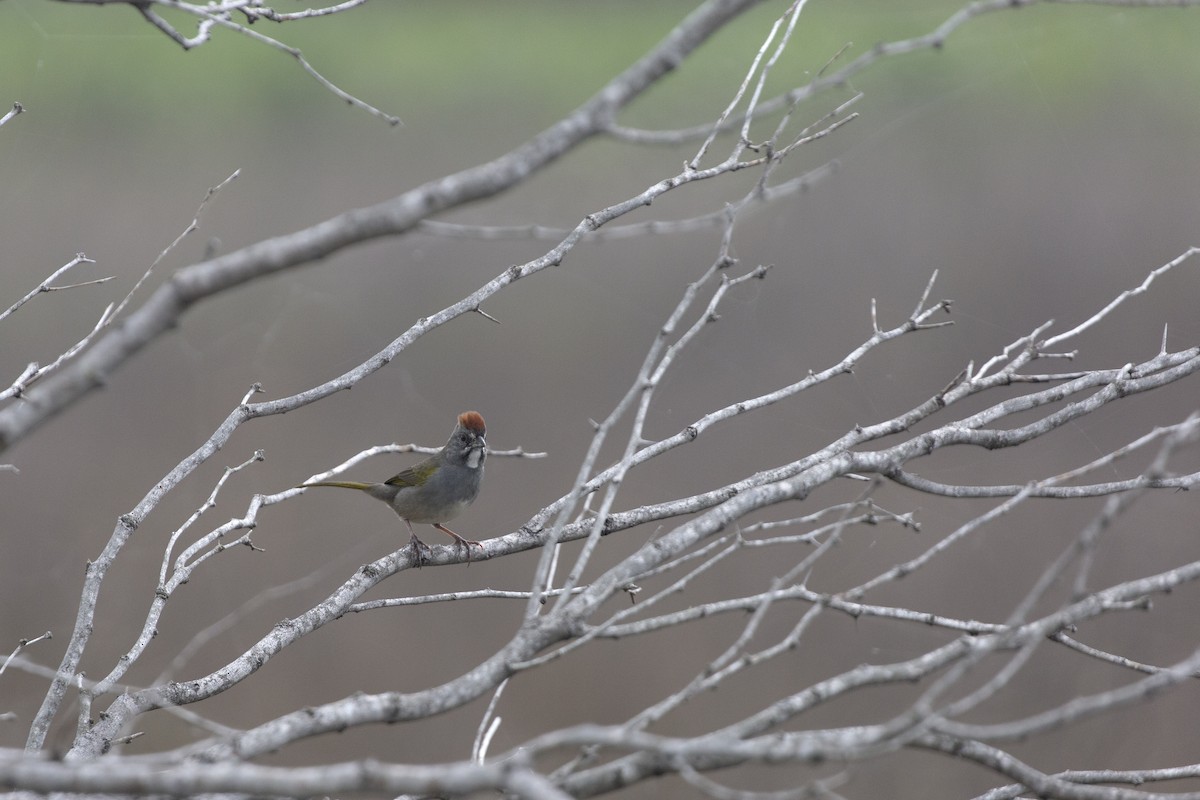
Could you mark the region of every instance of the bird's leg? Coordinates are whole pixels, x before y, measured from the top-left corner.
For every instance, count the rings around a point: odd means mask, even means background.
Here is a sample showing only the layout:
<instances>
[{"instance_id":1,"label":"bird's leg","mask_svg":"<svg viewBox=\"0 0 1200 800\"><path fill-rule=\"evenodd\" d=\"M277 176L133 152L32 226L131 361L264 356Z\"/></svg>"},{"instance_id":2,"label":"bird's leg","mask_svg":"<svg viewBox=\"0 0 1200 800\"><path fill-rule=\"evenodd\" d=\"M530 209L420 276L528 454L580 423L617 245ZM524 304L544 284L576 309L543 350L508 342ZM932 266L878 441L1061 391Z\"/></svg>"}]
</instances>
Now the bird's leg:
<instances>
[{"instance_id":1,"label":"bird's leg","mask_svg":"<svg viewBox=\"0 0 1200 800\"><path fill-rule=\"evenodd\" d=\"M431 554L431 548L418 538L410 522L406 518L404 520L410 532L410 546L413 550L418 568L427 560L422 552L423 549Z\"/></svg>"},{"instance_id":2,"label":"bird's leg","mask_svg":"<svg viewBox=\"0 0 1200 800\"><path fill-rule=\"evenodd\" d=\"M467 539L439 523L433 523L433 527L447 534L455 539L457 545L466 548L468 566L471 560L471 555L470 546L473 545L483 550L484 548L480 542Z\"/></svg>"}]
</instances>

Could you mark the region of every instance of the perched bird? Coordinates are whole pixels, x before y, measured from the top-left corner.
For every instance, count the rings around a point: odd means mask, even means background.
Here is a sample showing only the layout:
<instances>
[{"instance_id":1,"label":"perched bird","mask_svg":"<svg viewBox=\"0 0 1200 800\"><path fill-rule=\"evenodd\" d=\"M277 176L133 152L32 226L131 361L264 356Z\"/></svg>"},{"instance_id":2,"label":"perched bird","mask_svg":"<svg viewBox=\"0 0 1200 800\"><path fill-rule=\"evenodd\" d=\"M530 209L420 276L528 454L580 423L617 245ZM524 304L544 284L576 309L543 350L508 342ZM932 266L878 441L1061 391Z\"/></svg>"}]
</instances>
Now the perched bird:
<instances>
[{"instance_id":1,"label":"perched bird","mask_svg":"<svg viewBox=\"0 0 1200 800\"><path fill-rule=\"evenodd\" d=\"M322 481L302 484L300 488L326 486L355 489L387 503L406 524L411 534L410 542L419 563L422 559L421 549L430 549L415 534L411 523L429 524L454 538L457 544L467 548L468 562L470 558L470 546L483 547L479 542L462 537L442 524L458 515L470 505L478 495L484 471L485 451L485 423L479 412L467 411L458 416L456 426L447 442L438 453L403 471L383 483L368 483L344 481Z\"/></svg>"}]
</instances>

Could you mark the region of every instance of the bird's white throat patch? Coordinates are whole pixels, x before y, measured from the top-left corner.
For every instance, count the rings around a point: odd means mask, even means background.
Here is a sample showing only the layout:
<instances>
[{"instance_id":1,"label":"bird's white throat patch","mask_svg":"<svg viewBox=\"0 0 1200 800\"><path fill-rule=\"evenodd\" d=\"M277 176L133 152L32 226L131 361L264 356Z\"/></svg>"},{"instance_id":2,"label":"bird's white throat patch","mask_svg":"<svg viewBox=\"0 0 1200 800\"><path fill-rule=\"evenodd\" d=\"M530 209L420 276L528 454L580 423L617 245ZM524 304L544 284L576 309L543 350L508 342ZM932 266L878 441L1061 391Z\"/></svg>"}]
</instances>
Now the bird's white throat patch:
<instances>
[{"instance_id":1,"label":"bird's white throat patch","mask_svg":"<svg viewBox=\"0 0 1200 800\"><path fill-rule=\"evenodd\" d=\"M466 465L473 470L479 468L483 460L484 452L482 448L475 448L470 451L466 460Z\"/></svg>"}]
</instances>

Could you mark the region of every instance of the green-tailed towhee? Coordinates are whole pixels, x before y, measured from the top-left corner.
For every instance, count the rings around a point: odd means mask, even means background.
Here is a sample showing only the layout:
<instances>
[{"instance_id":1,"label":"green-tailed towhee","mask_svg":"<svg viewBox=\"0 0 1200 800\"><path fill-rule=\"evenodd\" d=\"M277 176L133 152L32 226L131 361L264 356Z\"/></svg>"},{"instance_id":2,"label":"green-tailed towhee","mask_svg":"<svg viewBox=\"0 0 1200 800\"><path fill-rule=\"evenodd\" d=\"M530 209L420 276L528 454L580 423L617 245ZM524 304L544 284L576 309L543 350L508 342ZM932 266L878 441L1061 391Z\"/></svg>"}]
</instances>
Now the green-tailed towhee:
<instances>
[{"instance_id":1,"label":"green-tailed towhee","mask_svg":"<svg viewBox=\"0 0 1200 800\"><path fill-rule=\"evenodd\" d=\"M387 503L405 522L411 534L411 544L419 563L422 558L421 548L429 549L413 531L412 523L427 523L454 538L457 544L466 547L469 561L471 545L483 548L480 543L463 537L441 524L455 517L473 502L478 495L484 471L485 451L485 423L479 412L467 411L458 415L457 424L446 444L438 453L403 471L383 483L369 483L342 481L327 481L304 483L300 487L328 486L360 490Z\"/></svg>"}]
</instances>

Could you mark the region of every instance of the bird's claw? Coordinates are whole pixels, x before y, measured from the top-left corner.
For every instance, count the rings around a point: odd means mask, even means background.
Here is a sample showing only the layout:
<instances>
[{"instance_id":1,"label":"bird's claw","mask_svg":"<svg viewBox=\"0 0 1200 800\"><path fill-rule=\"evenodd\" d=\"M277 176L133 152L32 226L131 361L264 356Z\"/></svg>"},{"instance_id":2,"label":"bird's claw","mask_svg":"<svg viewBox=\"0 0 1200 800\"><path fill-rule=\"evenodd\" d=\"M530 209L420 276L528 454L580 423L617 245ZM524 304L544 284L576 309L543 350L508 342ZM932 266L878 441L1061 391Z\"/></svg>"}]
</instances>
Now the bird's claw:
<instances>
[{"instance_id":1,"label":"bird's claw","mask_svg":"<svg viewBox=\"0 0 1200 800\"><path fill-rule=\"evenodd\" d=\"M432 551L430 547L414 535L410 539L410 546L413 551L417 567L419 568L429 560L424 553L428 553L432 557Z\"/></svg>"},{"instance_id":2,"label":"bird's claw","mask_svg":"<svg viewBox=\"0 0 1200 800\"><path fill-rule=\"evenodd\" d=\"M468 567L472 561L470 548L472 544L482 550L486 548L478 541L467 539L459 534L440 524L434 523L434 527L452 537L455 541L457 547L463 547L466 549L467 561Z\"/></svg>"}]
</instances>

